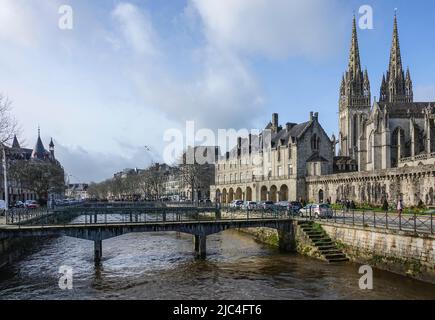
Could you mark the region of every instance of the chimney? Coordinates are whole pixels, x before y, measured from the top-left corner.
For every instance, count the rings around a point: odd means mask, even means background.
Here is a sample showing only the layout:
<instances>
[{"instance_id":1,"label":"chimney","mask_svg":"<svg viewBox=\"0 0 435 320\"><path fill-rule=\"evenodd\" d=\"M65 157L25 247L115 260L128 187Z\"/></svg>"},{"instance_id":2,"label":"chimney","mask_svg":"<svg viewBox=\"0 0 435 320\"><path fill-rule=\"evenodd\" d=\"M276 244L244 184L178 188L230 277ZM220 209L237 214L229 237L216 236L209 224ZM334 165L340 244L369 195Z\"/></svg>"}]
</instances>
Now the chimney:
<instances>
[{"instance_id":1,"label":"chimney","mask_svg":"<svg viewBox=\"0 0 435 320\"><path fill-rule=\"evenodd\" d=\"M318 112L315 112L314 114L314 118L317 122L318 120Z\"/></svg>"},{"instance_id":2,"label":"chimney","mask_svg":"<svg viewBox=\"0 0 435 320\"><path fill-rule=\"evenodd\" d=\"M313 121L313 116L314 118L312 110L310 113L310 121Z\"/></svg>"},{"instance_id":3,"label":"chimney","mask_svg":"<svg viewBox=\"0 0 435 320\"><path fill-rule=\"evenodd\" d=\"M273 113L272 116L272 124L275 129L279 128L278 127L278 113Z\"/></svg>"}]
</instances>

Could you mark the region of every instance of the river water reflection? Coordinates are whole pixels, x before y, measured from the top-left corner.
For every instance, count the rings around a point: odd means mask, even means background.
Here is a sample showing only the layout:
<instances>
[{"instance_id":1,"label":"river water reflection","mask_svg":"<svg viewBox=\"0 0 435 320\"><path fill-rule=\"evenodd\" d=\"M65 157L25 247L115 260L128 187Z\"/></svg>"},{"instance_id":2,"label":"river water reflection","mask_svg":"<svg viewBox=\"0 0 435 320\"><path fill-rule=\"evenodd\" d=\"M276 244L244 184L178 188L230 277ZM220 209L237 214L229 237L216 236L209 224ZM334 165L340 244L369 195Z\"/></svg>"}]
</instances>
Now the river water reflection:
<instances>
[{"instance_id":1,"label":"river water reflection","mask_svg":"<svg viewBox=\"0 0 435 320\"><path fill-rule=\"evenodd\" d=\"M207 237L207 258L204 262L193 258L192 236L175 233L134 233L103 241L103 266L96 269L93 263L93 242L66 237L48 239L19 261L0 270L0 299L435 299L435 286L386 272L374 269L374 290L359 290L358 281L360 276L358 272L359 265L351 263L335 265L294 254L280 253L275 249L256 242L251 236L230 230ZM73 290L62 290L58 288L59 267L63 265L72 267L74 272L73 283Z\"/></svg>"}]
</instances>

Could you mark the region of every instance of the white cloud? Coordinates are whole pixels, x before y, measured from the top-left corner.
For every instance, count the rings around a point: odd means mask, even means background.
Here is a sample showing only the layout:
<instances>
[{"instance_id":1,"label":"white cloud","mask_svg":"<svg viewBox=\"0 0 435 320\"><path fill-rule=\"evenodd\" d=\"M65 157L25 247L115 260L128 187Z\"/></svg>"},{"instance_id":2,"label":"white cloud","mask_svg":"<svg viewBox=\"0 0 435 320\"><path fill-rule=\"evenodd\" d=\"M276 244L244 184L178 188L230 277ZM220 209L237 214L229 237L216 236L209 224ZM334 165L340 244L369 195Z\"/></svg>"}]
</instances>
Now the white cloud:
<instances>
[{"instance_id":1,"label":"white cloud","mask_svg":"<svg viewBox=\"0 0 435 320\"><path fill-rule=\"evenodd\" d=\"M163 147L163 132L170 127L183 126L185 120L195 120L197 128L251 127L252 121L266 113L267 100L249 59L252 55L274 59L297 55L312 57L322 56L335 47L333 23L327 24L332 15L331 2L308 0L304 2L268 0L235 0L227 1L191 0L178 21L184 28L173 30L171 36L160 34L160 24L153 24L151 14L145 6L122 2L106 8L102 15L106 20L94 19L95 4L90 2L73 5L76 22L73 32L60 32L57 27L57 1L0 0L0 40L5 40L9 50L0 53L0 64L11 76L0 81L0 91L9 95L26 132L25 137L33 144L37 125L40 124L44 132L64 143L56 146L56 153L68 171L84 180L100 180L125 167L145 166L147 159L140 148L151 144L159 153ZM38 42L36 50L23 50L21 46L32 46ZM172 41L178 36L190 38L185 42Z\"/></svg>"},{"instance_id":2,"label":"white cloud","mask_svg":"<svg viewBox=\"0 0 435 320\"><path fill-rule=\"evenodd\" d=\"M142 148L136 147L130 156L123 156L119 154L96 152L89 151L81 147L65 146L55 141L55 156L61 163L65 169L67 175L71 175L71 182L89 182L91 181L98 182L108 178L112 177L115 172L123 170L125 168L134 168L138 167L143 168L150 164L152 160L149 154Z\"/></svg>"},{"instance_id":3,"label":"white cloud","mask_svg":"<svg viewBox=\"0 0 435 320\"><path fill-rule=\"evenodd\" d=\"M36 24L36 17L31 9L19 0L0 0L0 38L6 41L27 47L34 44L35 38L34 28Z\"/></svg>"},{"instance_id":4,"label":"white cloud","mask_svg":"<svg viewBox=\"0 0 435 320\"><path fill-rule=\"evenodd\" d=\"M318 58L330 54L337 46L337 41L341 32L337 23L337 14L340 10L335 1L313 0L236 0L226 1L204 0L191 0L190 5L195 7L203 23L208 41L219 47L223 47L238 52L259 54L273 59L278 58L285 58L289 56L301 56L313 58Z\"/></svg>"},{"instance_id":5,"label":"white cloud","mask_svg":"<svg viewBox=\"0 0 435 320\"><path fill-rule=\"evenodd\" d=\"M144 105L151 106L166 114L170 120L177 121L182 124L188 120L195 120L197 127L218 128L249 126L255 115L262 111L263 99L261 92L254 75L240 58L230 52L224 52L212 47L207 47L202 49L196 54L199 71L188 82L175 78L165 66L135 70L133 77L139 92L144 100Z\"/></svg>"},{"instance_id":6,"label":"white cloud","mask_svg":"<svg viewBox=\"0 0 435 320\"><path fill-rule=\"evenodd\" d=\"M123 36L132 49L141 54L153 55L157 53L156 44L156 38L150 17L147 11L138 9L134 4L122 2L118 4L112 12L113 17L119 22Z\"/></svg>"}]
</instances>

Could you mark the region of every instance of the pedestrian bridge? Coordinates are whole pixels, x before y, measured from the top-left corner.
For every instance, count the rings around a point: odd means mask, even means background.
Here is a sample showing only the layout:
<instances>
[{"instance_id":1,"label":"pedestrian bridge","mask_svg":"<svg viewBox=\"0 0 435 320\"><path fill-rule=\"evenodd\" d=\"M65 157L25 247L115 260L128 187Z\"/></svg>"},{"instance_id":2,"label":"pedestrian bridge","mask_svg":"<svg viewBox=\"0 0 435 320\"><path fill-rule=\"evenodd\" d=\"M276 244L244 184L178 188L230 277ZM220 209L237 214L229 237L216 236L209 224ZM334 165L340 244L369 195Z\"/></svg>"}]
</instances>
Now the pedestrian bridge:
<instances>
[{"instance_id":1,"label":"pedestrian bridge","mask_svg":"<svg viewBox=\"0 0 435 320\"><path fill-rule=\"evenodd\" d=\"M32 213L25 212L8 218L10 224L0 227L0 239L31 237L66 236L94 241L94 256L96 265L101 262L102 254L102 241L111 238L134 232L167 232L171 231L185 233L193 235L194 249L195 254L200 258L206 258L206 236L229 229L261 227L273 228L279 230L280 247L285 250L294 250L294 242L293 219L284 212L271 211L235 213L226 213L215 207L166 207L162 208L142 207L99 207L84 207L64 208L46 212L42 214L31 216Z\"/></svg>"}]
</instances>

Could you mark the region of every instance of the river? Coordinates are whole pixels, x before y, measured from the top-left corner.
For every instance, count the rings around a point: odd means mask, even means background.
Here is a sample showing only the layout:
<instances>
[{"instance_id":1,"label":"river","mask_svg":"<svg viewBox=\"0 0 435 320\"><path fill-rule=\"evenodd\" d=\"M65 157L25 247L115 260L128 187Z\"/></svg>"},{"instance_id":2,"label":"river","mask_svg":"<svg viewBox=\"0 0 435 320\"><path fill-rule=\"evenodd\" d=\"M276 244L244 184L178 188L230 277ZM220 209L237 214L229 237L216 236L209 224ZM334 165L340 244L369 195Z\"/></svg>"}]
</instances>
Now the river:
<instances>
[{"instance_id":1,"label":"river","mask_svg":"<svg viewBox=\"0 0 435 320\"><path fill-rule=\"evenodd\" d=\"M256 242L251 236L235 231L230 230L207 237L207 259L203 261L194 259L193 252L192 236L178 233L133 233L103 241L103 259L101 267L95 268L93 260L93 242L67 237L52 238L36 246L20 260L0 270L0 299L435 299L435 286L390 273L374 269L373 290L360 290L358 284L359 276L358 271L359 265L353 263L331 264L295 254L281 253L276 249ZM71 267L73 271L73 290L61 290L58 285L60 275L58 268L63 265Z\"/></svg>"}]
</instances>

